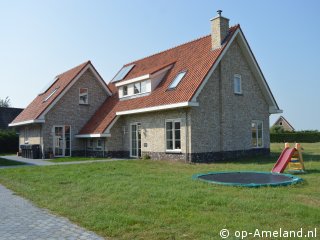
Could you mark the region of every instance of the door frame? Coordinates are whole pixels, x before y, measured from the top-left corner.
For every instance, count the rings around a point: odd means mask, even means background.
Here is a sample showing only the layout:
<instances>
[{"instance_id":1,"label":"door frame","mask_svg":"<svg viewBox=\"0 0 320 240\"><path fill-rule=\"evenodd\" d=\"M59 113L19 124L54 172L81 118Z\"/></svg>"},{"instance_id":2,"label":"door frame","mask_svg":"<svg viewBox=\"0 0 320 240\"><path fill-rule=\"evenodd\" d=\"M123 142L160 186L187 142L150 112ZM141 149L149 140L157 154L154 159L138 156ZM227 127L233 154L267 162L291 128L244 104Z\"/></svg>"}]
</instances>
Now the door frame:
<instances>
[{"instance_id":1,"label":"door frame","mask_svg":"<svg viewBox=\"0 0 320 240\"><path fill-rule=\"evenodd\" d=\"M71 125L54 125L53 128L52 132L53 134L53 156L56 157L70 157L71 155L72 146L71 141ZM58 127L62 127L62 142L63 146L62 151L62 155L56 155L55 152L55 146L56 140L55 129ZM69 126L70 128L70 146L70 152L69 156L66 156L65 153L66 149L66 145L65 130L66 126Z\"/></svg>"},{"instance_id":2,"label":"door frame","mask_svg":"<svg viewBox=\"0 0 320 240\"><path fill-rule=\"evenodd\" d=\"M139 145L139 140L138 136L139 132L138 125L140 125L140 150L141 148L141 123L139 122L135 122L130 124L130 140L129 138L130 142L130 157L138 158L141 157L141 152L139 157L139 148L138 143ZM134 126L136 126L136 134L135 138L136 136L137 148L137 155L132 155L133 146L132 145L132 126L136 125Z\"/></svg>"}]
</instances>

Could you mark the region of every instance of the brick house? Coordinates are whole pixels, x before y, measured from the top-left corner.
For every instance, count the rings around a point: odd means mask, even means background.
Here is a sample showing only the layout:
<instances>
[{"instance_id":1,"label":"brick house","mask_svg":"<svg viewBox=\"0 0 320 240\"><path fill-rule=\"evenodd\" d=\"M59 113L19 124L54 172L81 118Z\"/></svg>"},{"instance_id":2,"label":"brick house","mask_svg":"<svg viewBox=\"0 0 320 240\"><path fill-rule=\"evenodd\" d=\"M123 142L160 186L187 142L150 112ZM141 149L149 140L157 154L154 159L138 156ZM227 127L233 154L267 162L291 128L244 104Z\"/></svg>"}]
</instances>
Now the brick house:
<instances>
[{"instance_id":1,"label":"brick house","mask_svg":"<svg viewBox=\"0 0 320 240\"><path fill-rule=\"evenodd\" d=\"M90 61L57 76L52 85L41 94L12 122L10 126L20 126L20 144L40 144L44 154L52 153L56 156L87 155L121 157L140 157L147 154L154 159L172 159L190 162L207 162L253 154L265 154L269 152L269 115L281 112L251 50L239 25L229 27L229 19L219 15L211 20L211 34L139 60L125 64L107 86Z\"/></svg>"},{"instance_id":2,"label":"brick house","mask_svg":"<svg viewBox=\"0 0 320 240\"><path fill-rule=\"evenodd\" d=\"M284 131L292 132L296 130L294 128L287 120L287 119L282 116L280 116L275 122L272 126L272 127L277 126L281 127Z\"/></svg>"}]
</instances>

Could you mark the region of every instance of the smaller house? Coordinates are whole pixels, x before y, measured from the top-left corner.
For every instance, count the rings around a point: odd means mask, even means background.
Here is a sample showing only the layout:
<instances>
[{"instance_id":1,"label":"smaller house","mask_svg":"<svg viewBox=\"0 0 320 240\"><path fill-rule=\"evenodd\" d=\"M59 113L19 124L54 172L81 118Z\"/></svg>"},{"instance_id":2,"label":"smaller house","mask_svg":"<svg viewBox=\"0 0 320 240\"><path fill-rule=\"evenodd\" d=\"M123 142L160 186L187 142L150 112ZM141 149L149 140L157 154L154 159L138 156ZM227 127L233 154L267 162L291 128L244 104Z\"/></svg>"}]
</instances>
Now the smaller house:
<instances>
[{"instance_id":1,"label":"smaller house","mask_svg":"<svg viewBox=\"0 0 320 240\"><path fill-rule=\"evenodd\" d=\"M273 125L272 127L278 126L282 127L284 131L288 131L290 132L295 131L294 127L282 116L281 115Z\"/></svg>"},{"instance_id":2,"label":"smaller house","mask_svg":"<svg viewBox=\"0 0 320 240\"><path fill-rule=\"evenodd\" d=\"M22 108L18 108L4 107L0 107L0 129L3 130L7 129L10 126L8 126L23 110Z\"/></svg>"}]
</instances>

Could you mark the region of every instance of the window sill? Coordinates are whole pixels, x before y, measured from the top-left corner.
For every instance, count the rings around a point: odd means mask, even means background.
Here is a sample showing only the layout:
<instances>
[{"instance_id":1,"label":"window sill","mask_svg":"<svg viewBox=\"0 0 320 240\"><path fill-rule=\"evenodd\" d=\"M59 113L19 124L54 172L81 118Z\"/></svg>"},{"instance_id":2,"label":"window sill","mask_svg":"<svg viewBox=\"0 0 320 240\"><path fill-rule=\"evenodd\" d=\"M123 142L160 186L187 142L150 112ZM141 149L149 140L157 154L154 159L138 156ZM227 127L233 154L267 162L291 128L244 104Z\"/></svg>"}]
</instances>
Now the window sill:
<instances>
[{"instance_id":1,"label":"window sill","mask_svg":"<svg viewBox=\"0 0 320 240\"><path fill-rule=\"evenodd\" d=\"M79 103L79 105L84 106L89 106L89 103Z\"/></svg>"},{"instance_id":2,"label":"window sill","mask_svg":"<svg viewBox=\"0 0 320 240\"><path fill-rule=\"evenodd\" d=\"M175 150L166 150L165 152L169 154L178 154L182 153L181 149L177 149Z\"/></svg>"},{"instance_id":3,"label":"window sill","mask_svg":"<svg viewBox=\"0 0 320 240\"><path fill-rule=\"evenodd\" d=\"M243 96L243 93L238 93L234 92L234 95L239 96Z\"/></svg>"}]
</instances>

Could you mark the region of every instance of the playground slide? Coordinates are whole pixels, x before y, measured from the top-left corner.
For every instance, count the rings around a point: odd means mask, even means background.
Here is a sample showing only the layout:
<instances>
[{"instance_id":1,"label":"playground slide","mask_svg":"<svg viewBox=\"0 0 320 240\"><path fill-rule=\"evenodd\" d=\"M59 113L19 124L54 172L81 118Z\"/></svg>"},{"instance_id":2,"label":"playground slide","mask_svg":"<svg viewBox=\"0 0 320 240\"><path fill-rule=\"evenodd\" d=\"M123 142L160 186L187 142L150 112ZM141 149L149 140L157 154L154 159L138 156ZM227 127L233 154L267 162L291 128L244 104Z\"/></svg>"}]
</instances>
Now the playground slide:
<instances>
[{"instance_id":1,"label":"playground slide","mask_svg":"<svg viewBox=\"0 0 320 240\"><path fill-rule=\"evenodd\" d=\"M285 148L281 154L279 158L274 166L272 170L272 172L281 173L283 172L291 159L292 156L296 150L294 149L296 148Z\"/></svg>"}]
</instances>

